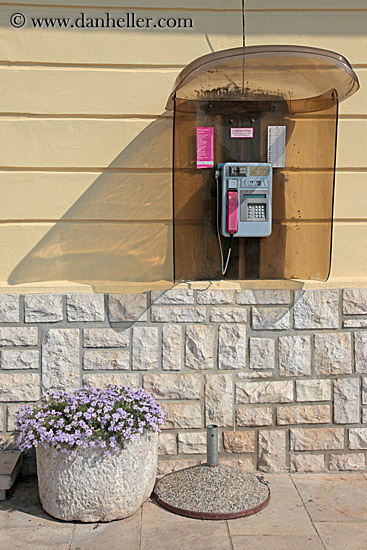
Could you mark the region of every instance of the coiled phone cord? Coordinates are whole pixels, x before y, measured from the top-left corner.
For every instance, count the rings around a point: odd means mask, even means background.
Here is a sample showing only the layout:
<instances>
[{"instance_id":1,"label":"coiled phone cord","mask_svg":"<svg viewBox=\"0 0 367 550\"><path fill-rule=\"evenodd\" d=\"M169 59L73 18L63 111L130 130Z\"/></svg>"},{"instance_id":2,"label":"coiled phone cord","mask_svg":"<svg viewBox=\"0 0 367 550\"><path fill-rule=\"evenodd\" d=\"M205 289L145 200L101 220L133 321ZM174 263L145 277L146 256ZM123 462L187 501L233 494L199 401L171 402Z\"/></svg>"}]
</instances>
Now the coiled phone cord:
<instances>
[{"instance_id":1,"label":"coiled phone cord","mask_svg":"<svg viewBox=\"0 0 367 550\"><path fill-rule=\"evenodd\" d=\"M231 234L230 239L230 243L225 265L224 264L224 259L219 226L219 214L220 192L219 172L217 169L215 175L217 190L217 214L216 218L217 232L218 243L220 252L221 262L221 267L222 275L226 274L228 268L232 250L233 238L233 234Z\"/></svg>"}]
</instances>

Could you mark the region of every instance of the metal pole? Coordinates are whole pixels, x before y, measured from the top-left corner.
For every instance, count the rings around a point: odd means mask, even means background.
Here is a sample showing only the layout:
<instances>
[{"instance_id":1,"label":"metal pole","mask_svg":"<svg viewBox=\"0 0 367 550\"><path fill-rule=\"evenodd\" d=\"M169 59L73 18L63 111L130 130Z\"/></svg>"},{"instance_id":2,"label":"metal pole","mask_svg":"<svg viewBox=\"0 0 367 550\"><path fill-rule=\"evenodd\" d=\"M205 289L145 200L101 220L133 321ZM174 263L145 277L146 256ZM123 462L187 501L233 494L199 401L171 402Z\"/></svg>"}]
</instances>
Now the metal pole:
<instances>
[{"instance_id":1,"label":"metal pole","mask_svg":"<svg viewBox=\"0 0 367 550\"><path fill-rule=\"evenodd\" d=\"M218 425L208 425L207 428L207 464L210 466L218 466Z\"/></svg>"}]
</instances>

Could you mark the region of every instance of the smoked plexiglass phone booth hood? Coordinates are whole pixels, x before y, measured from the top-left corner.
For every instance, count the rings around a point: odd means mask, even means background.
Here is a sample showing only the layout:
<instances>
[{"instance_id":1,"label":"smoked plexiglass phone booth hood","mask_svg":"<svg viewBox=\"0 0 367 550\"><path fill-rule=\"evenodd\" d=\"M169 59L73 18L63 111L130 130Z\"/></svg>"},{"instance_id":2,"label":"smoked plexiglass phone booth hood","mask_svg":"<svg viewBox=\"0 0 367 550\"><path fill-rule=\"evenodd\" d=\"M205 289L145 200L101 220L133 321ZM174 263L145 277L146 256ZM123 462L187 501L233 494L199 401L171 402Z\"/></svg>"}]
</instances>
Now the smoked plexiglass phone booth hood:
<instances>
[{"instance_id":1,"label":"smoked plexiglass phone booth hood","mask_svg":"<svg viewBox=\"0 0 367 550\"><path fill-rule=\"evenodd\" d=\"M174 113L173 147L174 282L194 280L301 279L327 280L330 272L336 149L339 102L349 97L359 89L358 80L348 61L337 53L315 48L295 46L255 46L221 51L201 57L190 64L179 74L166 107Z\"/></svg>"}]
</instances>

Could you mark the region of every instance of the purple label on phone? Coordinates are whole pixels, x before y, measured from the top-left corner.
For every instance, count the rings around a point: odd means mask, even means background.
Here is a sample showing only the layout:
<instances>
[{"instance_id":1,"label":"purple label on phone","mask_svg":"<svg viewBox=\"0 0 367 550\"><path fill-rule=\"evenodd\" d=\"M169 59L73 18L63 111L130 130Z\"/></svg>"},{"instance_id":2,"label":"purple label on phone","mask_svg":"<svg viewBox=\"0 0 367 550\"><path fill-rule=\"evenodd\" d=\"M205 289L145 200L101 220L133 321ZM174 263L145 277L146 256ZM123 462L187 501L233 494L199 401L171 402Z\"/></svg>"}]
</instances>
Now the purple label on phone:
<instances>
[{"instance_id":1,"label":"purple label on phone","mask_svg":"<svg viewBox=\"0 0 367 550\"><path fill-rule=\"evenodd\" d=\"M214 127L197 127L196 130L197 156L197 160L196 165L197 169L206 168L212 168L214 164Z\"/></svg>"}]
</instances>

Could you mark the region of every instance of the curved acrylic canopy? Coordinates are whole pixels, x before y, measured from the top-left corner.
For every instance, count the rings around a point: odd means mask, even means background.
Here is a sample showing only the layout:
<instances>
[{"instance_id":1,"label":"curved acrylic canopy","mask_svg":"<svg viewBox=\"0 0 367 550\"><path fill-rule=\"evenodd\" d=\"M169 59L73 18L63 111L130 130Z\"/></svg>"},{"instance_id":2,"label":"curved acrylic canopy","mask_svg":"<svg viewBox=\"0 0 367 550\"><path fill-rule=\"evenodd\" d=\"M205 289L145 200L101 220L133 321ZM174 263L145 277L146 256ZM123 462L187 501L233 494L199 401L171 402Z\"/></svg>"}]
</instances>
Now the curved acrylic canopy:
<instances>
[{"instance_id":1,"label":"curved acrylic canopy","mask_svg":"<svg viewBox=\"0 0 367 550\"><path fill-rule=\"evenodd\" d=\"M348 61L341 55L331 51L311 47L291 46L252 46L229 49L202 56L191 63L178 75L172 92L169 98L166 109L173 110L173 96L186 100L201 100L199 99L242 101L264 101L275 100L298 101L296 112L312 110L307 101L320 96L333 89L337 91L339 102L356 92L359 87L358 79Z\"/></svg>"}]
</instances>

